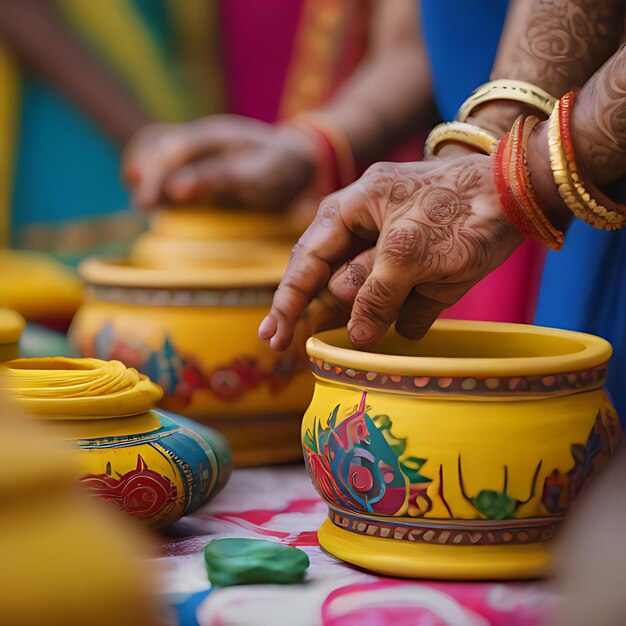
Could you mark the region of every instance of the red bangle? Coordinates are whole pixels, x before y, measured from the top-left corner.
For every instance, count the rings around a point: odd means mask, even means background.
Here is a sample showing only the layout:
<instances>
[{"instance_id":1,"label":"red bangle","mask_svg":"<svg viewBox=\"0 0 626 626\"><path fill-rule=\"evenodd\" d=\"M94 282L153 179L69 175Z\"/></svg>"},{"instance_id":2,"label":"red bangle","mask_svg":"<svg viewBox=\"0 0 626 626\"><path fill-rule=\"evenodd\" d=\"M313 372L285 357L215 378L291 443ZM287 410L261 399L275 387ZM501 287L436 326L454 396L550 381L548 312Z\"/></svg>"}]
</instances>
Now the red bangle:
<instances>
[{"instance_id":1,"label":"red bangle","mask_svg":"<svg viewBox=\"0 0 626 626\"><path fill-rule=\"evenodd\" d=\"M531 134L539 122L537 116L529 116L520 123L520 151L515 165L515 174L520 191L516 198L535 227L537 236L532 237L550 248L556 250L560 250L563 244L564 237L563 232L554 227L540 206L534 191L530 177L530 173L528 169L526 153L528 142Z\"/></svg>"},{"instance_id":2,"label":"red bangle","mask_svg":"<svg viewBox=\"0 0 626 626\"><path fill-rule=\"evenodd\" d=\"M336 155L333 145L325 134L316 126L298 118L295 118L284 123L294 128L298 129L304 133L314 142L316 152L315 158L317 175L317 186L319 190L319 195L324 196L341 188L341 183Z\"/></svg>"},{"instance_id":3,"label":"red bangle","mask_svg":"<svg viewBox=\"0 0 626 626\"><path fill-rule=\"evenodd\" d=\"M511 152L508 148L510 132L501 139L495 152L493 158L494 181L502 209L508 220L523 234L528 231L526 220L507 182L504 172L504 165L506 158L507 152Z\"/></svg>"},{"instance_id":4,"label":"red bangle","mask_svg":"<svg viewBox=\"0 0 626 626\"><path fill-rule=\"evenodd\" d=\"M330 145L333 151L337 178L339 182L338 188L348 185L356 179L356 167L352 148L344 131L324 118L323 114L310 111L306 111L297 115L292 119L306 124L315 129L318 133L322 134Z\"/></svg>"},{"instance_id":5,"label":"red bangle","mask_svg":"<svg viewBox=\"0 0 626 626\"><path fill-rule=\"evenodd\" d=\"M559 250L563 242L563 233L553 226L538 205L531 183L526 163L526 147L531 133L538 122L537 118L532 116L526 119L520 116L499 144L494 157L494 179L502 208L507 218L519 231L523 236L540 242L553 249Z\"/></svg>"}]
</instances>

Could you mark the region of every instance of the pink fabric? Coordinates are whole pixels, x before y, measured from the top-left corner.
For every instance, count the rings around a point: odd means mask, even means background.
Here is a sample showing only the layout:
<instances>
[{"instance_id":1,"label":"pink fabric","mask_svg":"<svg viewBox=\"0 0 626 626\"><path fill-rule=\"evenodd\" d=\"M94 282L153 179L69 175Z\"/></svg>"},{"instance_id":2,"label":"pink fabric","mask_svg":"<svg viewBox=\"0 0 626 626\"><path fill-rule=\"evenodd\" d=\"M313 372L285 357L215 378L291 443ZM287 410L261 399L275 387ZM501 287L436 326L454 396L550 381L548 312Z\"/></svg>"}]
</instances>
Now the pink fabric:
<instances>
[{"instance_id":1,"label":"pink fabric","mask_svg":"<svg viewBox=\"0 0 626 626\"><path fill-rule=\"evenodd\" d=\"M545 258L545 248L536 242L526 241L497 269L478 284L457 303L445 311L441 318L526 323L532 323L535 311L541 274Z\"/></svg>"},{"instance_id":2,"label":"pink fabric","mask_svg":"<svg viewBox=\"0 0 626 626\"><path fill-rule=\"evenodd\" d=\"M220 4L220 19L229 113L252 117L267 122L275 121L277 114L283 85L290 61L292 48L304 0L222 0Z\"/></svg>"},{"instance_id":3,"label":"pink fabric","mask_svg":"<svg viewBox=\"0 0 626 626\"><path fill-rule=\"evenodd\" d=\"M545 595L536 593L533 602L533 591L528 586L511 584L445 582L441 583L423 581L418 583L390 580L381 580L377 582L358 583L338 588L329 594L321 608L323 626L444 626L541 626L544 622L547 603Z\"/></svg>"}]
</instances>

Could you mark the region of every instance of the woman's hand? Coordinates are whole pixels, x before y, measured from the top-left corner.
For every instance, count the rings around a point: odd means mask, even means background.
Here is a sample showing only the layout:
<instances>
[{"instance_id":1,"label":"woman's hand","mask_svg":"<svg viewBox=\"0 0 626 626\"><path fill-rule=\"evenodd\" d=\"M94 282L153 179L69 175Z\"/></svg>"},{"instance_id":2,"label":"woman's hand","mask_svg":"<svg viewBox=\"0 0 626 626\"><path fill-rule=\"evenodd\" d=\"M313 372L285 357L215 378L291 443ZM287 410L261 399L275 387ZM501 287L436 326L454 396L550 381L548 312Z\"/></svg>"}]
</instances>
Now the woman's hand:
<instances>
[{"instance_id":1,"label":"woman's hand","mask_svg":"<svg viewBox=\"0 0 626 626\"><path fill-rule=\"evenodd\" d=\"M379 163L369 169L360 180L323 200L315 219L295 247L283 278L275 295L272 308L259 329L260 339L269 339L273 350L284 350L290 345L296 322L312 299L327 285L338 308L349 311L348 332L354 347L371 350L381 339L395 320L398 332L410 338L420 338L443 310L458 300L475 284L504 261L522 241L522 236L502 214L493 180L492 159L481 154L456 159L406 164Z\"/></svg>"},{"instance_id":2,"label":"woman's hand","mask_svg":"<svg viewBox=\"0 0 626 626\"><path fill-rule=\"evenodd\" d=\"M136 134L127 147L124 156L123 175L131 187L134 205L149 210L161 203L187 203L206 202L254 208L284 209L312 182L315 174L314 147L310 139L298 130L287 127L277 127L252 119L230 115L217 115L180 125L150 124Z\"/></svg>"}]
</instances>

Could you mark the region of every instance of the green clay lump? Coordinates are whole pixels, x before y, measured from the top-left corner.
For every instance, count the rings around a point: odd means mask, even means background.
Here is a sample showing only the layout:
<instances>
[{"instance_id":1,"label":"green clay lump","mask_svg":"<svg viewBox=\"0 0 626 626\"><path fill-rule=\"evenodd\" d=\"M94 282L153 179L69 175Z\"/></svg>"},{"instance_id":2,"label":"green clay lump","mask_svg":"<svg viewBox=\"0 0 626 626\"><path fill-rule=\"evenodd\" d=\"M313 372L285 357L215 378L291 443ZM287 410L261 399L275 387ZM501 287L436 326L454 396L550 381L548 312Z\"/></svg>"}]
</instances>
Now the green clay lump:
<instances>
[{"instance_id":1,"label":"green clay lump","mask_svg":"<svg viewBox=\"0 0 626 626\"><path fill-rule=\"evenodd\" d=\"M301 582L310 563L307 555L300 549L264 540L250 539L226 539L213 540L205 546L204 555L209 580L213 586L220 587L247 584L288 584Z\"/></svg>"}]
</instances>

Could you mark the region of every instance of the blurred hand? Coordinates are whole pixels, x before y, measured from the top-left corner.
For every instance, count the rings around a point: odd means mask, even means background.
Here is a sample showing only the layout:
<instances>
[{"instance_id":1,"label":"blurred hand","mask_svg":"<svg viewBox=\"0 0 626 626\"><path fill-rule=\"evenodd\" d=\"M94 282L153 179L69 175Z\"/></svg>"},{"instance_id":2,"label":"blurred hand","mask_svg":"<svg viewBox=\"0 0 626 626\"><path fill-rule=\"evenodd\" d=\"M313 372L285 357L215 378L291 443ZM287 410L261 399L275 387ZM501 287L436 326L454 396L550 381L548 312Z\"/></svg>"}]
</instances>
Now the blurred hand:
<instances>
[{"instance_id":1,"label":"blurred hand","mask_svg":"<svg viewBox=\"0 0 626 626\"><path fill-rule=\"evenodd\" d=\"M327 285L336 309L347 312L349 335L354 347L369 350L380 341L395 320L398 332L410 338L419 339L443 310L458 300L475 284L504 261L522 241L522 237L502 213L494 183L490 156L473 155L461 158L402 164L380 163L370 168L360 180L323 200L315 219L296 246L275 296L271 310L259 329L260 339L269 339L273 350L285 350L291 342L295 323L313 298Z\"/></svg>"},{"instance_id":2,"label":"blurred hand","mask_svg":"<svg viewBox=\"0 0 626 626\"><path fill-rule=\"evenodd\" d=\"M315 175L314 146L304 133L286 126L273 126L253 119L231 115L215 115L188 123L176 125L152 124L141 129L128 144L123 159L123 175L131 188L133 203L141 208L150 209L160 204L211 202L227 206L280 209L286 208L312 181Z\"/></svg>"}]
</instances>

